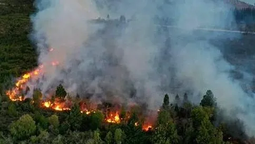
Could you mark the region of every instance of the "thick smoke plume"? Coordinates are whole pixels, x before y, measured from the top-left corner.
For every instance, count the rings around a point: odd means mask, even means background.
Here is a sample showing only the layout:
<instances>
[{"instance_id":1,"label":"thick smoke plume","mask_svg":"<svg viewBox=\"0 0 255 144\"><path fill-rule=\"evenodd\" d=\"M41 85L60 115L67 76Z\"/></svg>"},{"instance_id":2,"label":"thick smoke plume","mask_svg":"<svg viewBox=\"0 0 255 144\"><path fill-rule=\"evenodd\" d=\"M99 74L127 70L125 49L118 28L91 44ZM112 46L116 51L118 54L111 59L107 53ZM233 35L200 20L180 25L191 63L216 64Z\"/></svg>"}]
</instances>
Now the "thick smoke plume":
<instances>
[{"instance_id":1,"label":"thick smoke plume","mask_svg":"<svg viewBox=\"0 0 255 144\"><path fill-rule=\"evenodd\" d=\"M31 81L29 85L32 88L40 88L44 95L50 94L58 84L62 83L70 95L88 96L95 101L109 100L124 103L132 102L146 104L149 109L156 110L161 104L163 93L169 93L173 96L177 94L189 93L189 99L195 103L199 102L203 93L209 89L213 91L218 103L219 107L223 109L227 117L238 118L244 122L247 134L254 135L255 128L253 124L255 120L253 95L244 90L241 85L241 81L232 78L230 72L236 68L224 59L221 49L211 44L211 40L215 41L227 38L236 39L240 36L230 36L215 32L206 32L197 30L196 28L227 28L234 27L234 20L232 14L231 7L218 0L198 0L194 1L188 0L175 1L139 0L50 0L37 0L36 4L38 11L32 18L34 28L33 39L38 48L39 56L38 62L44 65L44 74L39 81ZM52 67L51 62L60 63L56 67ZM183 29L177 29L170 26L177 26ZM53 51L49 52L52 47Z\"/></svg>"}]
</instances>

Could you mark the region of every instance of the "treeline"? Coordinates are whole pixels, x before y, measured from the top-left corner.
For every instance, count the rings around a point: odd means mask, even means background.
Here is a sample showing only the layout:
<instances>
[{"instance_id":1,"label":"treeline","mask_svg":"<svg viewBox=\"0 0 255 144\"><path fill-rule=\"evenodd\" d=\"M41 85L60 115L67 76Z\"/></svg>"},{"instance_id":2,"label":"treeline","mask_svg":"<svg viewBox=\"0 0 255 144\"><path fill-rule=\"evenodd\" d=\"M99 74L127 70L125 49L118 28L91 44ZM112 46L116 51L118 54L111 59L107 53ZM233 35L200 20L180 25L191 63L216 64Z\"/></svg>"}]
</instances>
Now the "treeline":
<instances>
[{"instance_id":1,"label":"treeline","mask_svg":"<svg viewBox=\"0 0 255 144\"><path fill-rule=\"evenodd\" d=\"M220 110L217 106L216 100L212 92L208 90L202 99L199 105L192 104L189 100L189 96L186 94L182 96L177 95L171 104L167 93L164 97L162 105L158 113L157 119L152 128L148 131L142 131L143 118L141 116L142 109L139 107L132 108L130 112L130 118L123 120L118 124L112 124L104 122L105 116L102 111L96 111L90 114L85 114L81 112L77 99L73 100L73 105L70 111L58 112L41 108L38 104L42 99L40 91L37 90L32 99L27 99L23 102L13 102L9 100L7 96L0 96L0 144L21 143L33 143L38 144L43 143L62 144L66 143L85 144L83 143L92 144L142 144L206 144L243 143L249 139L244 132L242 123L237 120L227 121L220 121ZM55 93L62 95L65 90L58 88ZM121 108L121 118L127 113L126 109Z\"/></svg>"}]
</instances>

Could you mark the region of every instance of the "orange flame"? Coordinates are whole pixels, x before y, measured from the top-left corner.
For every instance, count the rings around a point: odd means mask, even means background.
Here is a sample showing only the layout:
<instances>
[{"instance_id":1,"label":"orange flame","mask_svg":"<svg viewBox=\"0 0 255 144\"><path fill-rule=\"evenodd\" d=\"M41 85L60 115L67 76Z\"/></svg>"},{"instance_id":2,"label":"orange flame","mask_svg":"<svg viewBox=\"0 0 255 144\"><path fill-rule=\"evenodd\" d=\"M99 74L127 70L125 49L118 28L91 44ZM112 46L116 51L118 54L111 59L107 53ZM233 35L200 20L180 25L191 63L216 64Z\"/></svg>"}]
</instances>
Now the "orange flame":
<instances>
[{"instance_id":1,"label":"orange flame","mask_svg":"<svg viewBox=\"0 0 255 144\"><path fill-rule=\"evenodd\" d=\"M86 109L86 110L81 111L81 113L84 113L88 115L92 113L93 112L95 111L90 111Z\"/></svg>"},{"instance_id":2,"label":"orange flame","mask_svg":"<svg viewBox=\"0 0 255 144\"><path fill-rule=\"evenodd\" d=\"M110 113L109 117L106 118L106 121L109 123L115 123L119 124L120 123L120 119L119 114L118 112L114 113Z\"/></svg>"},{"instance_id":3,"label":"orange flame","mask_svg":"<svg viewBox=\"0 0 255 144\"><path fill-rule=\"evenodd\" d=\"M15 87L13 89L6 91L6 95L10 98L11 101L24 101L24 99L21 95L20 93L21 91L25 91L26 87L26 84L32 76L34 76L39 75L40 71L41 70L37 69L29 73L24 74L20 79L19 78L15 84Z\"/></svg>"},{"instance_id":4,"label":"orange flame","mask_svg":"<svg viewBox=\"0 0 255 144\"><path fill-rule=\"evenodd\" d=\"M28 79L32 76L29 74L30 73L23 75L23 79Z\"/></svg>"},{"instance_id":5,"label":"orange flame","mask_svg":"<svg viewBox=\"0 0 255 144\"><path fill-rule=\"evenodd\" d=\"M6 91L6 95L9 97L11 101L24 101L24 99L21 95L20 93L23 91L25 91L27 87L26 86L26 85L29 81L30 79L34 79L39 77L35 77L41 74L42 70L45 67L42 65L41 64L38 68L30 72L25 74L19 78L15 84L15 87L10 90ZM58 62L55 62L55 64L58 64Z\"/></svg>"},{"instance_id":6,"label":"orange flame","mask_svg":"<svg viewBox=\"0 0 255 144\"><path fill-rule=\"evenodd\" d=\"M142 127L143 130L145 131L149 131L153 129L152 125L148 124L144 124Z\"/></svg>"},{"instance_id":7,"label":"orange flame","mask_svg":"<svg viewBox=\"0 0 255 144\"><path fill-rule=\"evenodd\" d=\"M47 101L43 103L43 106L47 108L50 108L52 105L50 101Z\"/></svg>"}]
</instances>

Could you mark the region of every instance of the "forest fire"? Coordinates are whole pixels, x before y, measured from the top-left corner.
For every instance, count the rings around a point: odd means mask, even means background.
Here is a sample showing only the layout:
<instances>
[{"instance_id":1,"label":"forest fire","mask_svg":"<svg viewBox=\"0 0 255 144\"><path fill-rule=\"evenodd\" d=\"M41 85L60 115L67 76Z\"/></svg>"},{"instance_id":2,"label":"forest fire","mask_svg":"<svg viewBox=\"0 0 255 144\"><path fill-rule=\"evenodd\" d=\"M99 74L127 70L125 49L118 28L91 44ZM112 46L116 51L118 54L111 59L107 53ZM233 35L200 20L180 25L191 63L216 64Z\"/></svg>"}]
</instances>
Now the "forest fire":
<instances>
[{"instance_id":1,"label":"forest fire","mask_svg":"<svg viewBox=\"0 0 255 144\"><path fill-rule=\"evenodd\" d=\"M61 112L62 111L71 111L72 103L67 100L63 100L56 98L55 99L53 102L52 100L44 101L41 102L41 107L46 109L50 109L52 110ZM119 124L123 121L122 120L120 117L120 111L116 111L110 111L106 114L105 115L105 122L113 124ZM20 87L17 87L10 91L6 91L8 92L6 93L9 97L11 101L24 101L25 99L25 98L21 96L17 96L18 93L19 95L19 88L21 88L19 84L18 86ZM84 103L83 102L80 106L81 111L79 111L83 114L89 115L94 112L95 114L95 111L94 110L90 110L87 108L86 108ZM142 130L144 131L148 131L152 130L152 125L147 123L142 126ZM27 75L23 77L25 78L29 78L30 76ZM135 126L139 126L138 121L137 123L136 121ZM21 86L22 85L24 84L22 80ZM129 115L128 118L130 118Z\"/></svg>"},{"instance_id":2,"label":"forest fire","mask_svg":"<svg viewBox=\"0 0 255 144\"><path fill-rule=\"evenodd\" d=\"M10 99L10 100L15 101L24 101L24 97L22 93L20 92L24 92L27 88L26 85L30 78L33 77L38 76L40 72L40 69L37 69L29 73L24 74L21 78L17 80L17 82L15 84L16 87L11 90L8 90L6 93L6 95L8 95Z\"/></svg>"},{"instance_id":3,"label":"forest fire","mask_svg":"<svg viewBox=\"0 0 255 144\"><path fill-rule=\"evenodd\" d=\"M40 77L39 76L43 74L44 65L40 65L38 68L33 71L30 72L25 74L19 78L15 84L15 86L13 89L6 91L6 95L8 96L11 101L23 101L27 98L25 96L27 92L28 90L29 92L29 87L27 87L28 82L31 80L36 80ZM72 103L71 101L58 98L53 98L55 99L47 100L41 100L41 107L46 109L50 109L56 111L71 111ZM105 115L105 120L107 123L116 124L120 124L122 120L120 117L120 111L110 111L106 114ZM88 115L94 112L95 114L95 110L90 110L83 102L80 106L81 113L84 114ZM148 131L152 129L152 126L149 124L147 124L142 126L143 131ZM59 61L52 61L50 65L55 66L59 65ZM51 48L50 47L49 52L53 52L54 50L55 49ZM136 122L134 126L138 126L138 122ZM130 118L129 116L128 119Z\"/></svg>"},{"instance_id":4,"label":"forest fire","mask_svg":"<svg viewBox=\"0 0 255 144\"><path fill-rule=\"evenodd\" d=\"M28 91L27 90L28 87L26 86L30 79L38 79L38 76L42 74L43 72L44 65L39 65L38 68L32 71L25 74L19 78L15 84L15 88L12 89L7 91L6 94L8 97L9 95L10 100L15 101L23 101L25 100L24 95L24 91ZM59 63L57 60L56 62L52 62L52 65L55 66L59 64ZM51 52L53 51L53 48L52 48L48 51Z\"/></svg>"}]
</instances>

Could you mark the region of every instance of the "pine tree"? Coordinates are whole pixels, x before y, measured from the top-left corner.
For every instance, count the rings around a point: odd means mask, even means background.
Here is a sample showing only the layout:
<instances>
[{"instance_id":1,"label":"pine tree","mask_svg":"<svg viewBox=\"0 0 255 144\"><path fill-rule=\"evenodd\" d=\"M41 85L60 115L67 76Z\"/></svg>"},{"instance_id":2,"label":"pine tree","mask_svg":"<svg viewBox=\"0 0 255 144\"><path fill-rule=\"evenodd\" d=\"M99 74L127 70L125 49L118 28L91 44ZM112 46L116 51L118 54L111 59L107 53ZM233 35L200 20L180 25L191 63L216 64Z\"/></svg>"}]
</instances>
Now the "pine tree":
<instances>
[{"instance_id":1,"label":"pine tree","mask_svg":"<svg viewBox=\"0 0 255 144\"><path fill-rule=\"evenodd\" d=\"M57 87L56 91L55 96L59 98L64 99L67 94L67 93L62 85L61 84Z\"/></svg>"},{"instance_id":2,"label":"pine tree","mask_svg":"<svg viewBox=\"0 0 255 144\"><path fill-rule=\"evenodd\" d=\"M189 102L187 93L184 94L183 102L184 104Z\"/></svg>"},{"instance_id":3,"label":"pine tree","mask_svg":"<svg viewBox=\"0 0 255 144\"><path fill-rule=\"evenodd\" d=\"M40 103L42 98L42 94L40 90L36 89L35 91L34 89L33 98L33 99L35 107L39 108L37 107L39 107L41 103Z\"/></svg>"},{"instance_id":4,"label":"pine tree","mask_svg":"<svg viewBox=\"0 0 255 144\"><path fill-rule=\"evenodd\" d=\"M70 125L72 130L78 130L80 128L82 121L82 114L81 114L79 105L76 103L75 103L73 107L71 109L70 113L68 117L68 121Z\"/></svg>"},{"instance_id":5,"label":"pine tree","mask_svg":"<svg viewBox=\"0 0 255 144\"><path fill-rule=\"evenodd\" d=\"M166 110L169 110L169 106L170 102L169 101L169 97L167 93L164 98L162 108Z\"/></svg>"},{"instance_id":6,"label":"pine tree","mask_svg":"<svg viewBox=\"0 0 255 144\"><path fill-rule=\"evenodd\" d=\"M179 106L180 104L180 98L178 94L177 94L175 98L175 104Z\"/></svg>"},{"instance_id":7,"label":"pine tree","mask_svg":"<svg viewBox=\"0 0 255 144\"><path fill-rule=\"evenodd\" d=\"M204 95L202 101L201 99L200 105L204 107L216 107L217 103L216 105L216 100L211 90L208 90L206 93L206 95Z\"/></svg>"}]
</instances>

